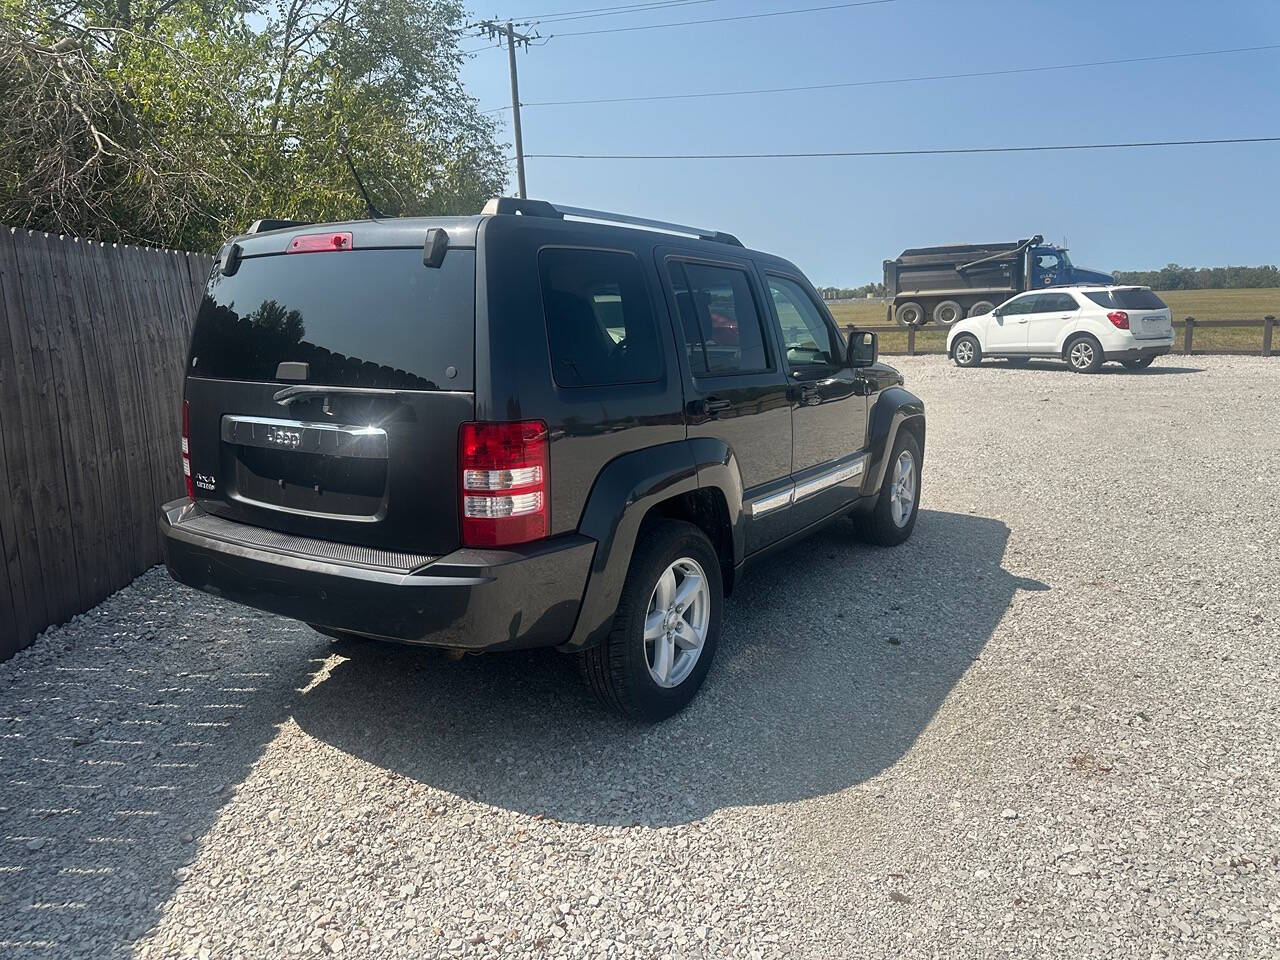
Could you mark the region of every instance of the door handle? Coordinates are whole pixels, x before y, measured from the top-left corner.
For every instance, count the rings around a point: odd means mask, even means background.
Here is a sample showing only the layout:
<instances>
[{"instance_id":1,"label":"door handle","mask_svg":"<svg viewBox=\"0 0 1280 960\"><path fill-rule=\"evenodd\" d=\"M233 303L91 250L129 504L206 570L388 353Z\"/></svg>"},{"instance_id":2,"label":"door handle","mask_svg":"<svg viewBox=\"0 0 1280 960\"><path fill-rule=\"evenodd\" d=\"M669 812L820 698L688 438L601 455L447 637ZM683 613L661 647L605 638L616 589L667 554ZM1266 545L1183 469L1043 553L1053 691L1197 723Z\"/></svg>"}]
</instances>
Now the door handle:
<instances>
[{"instance_id":1,"label":"door handle","mask_svg":"<svg viewBox=\"0 0 1280 960\"><path fill-rule=\"evenodd\" d=\"M809 384L793 386L790 399L803 405L815 405L821 402L821 394L816 386Z\"/></svg>"}]
</instances>

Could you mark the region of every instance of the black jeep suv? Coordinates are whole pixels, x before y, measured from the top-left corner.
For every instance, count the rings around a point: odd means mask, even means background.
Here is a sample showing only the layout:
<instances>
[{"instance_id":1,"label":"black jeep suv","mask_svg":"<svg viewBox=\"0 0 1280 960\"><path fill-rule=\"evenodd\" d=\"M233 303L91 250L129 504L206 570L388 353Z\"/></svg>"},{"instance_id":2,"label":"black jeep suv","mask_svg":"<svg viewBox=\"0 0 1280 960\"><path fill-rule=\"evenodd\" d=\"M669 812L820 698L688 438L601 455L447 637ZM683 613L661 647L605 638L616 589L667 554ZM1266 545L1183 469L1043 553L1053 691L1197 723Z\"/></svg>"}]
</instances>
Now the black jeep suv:
<instances>
[{"instance_id":1,"label":"black jeep suv","mask_svg":"<svg viewBox=\"0 0 1280 960\"><path fill-rule=\"evenodd\" d=\"M363 221L320 225L264 220L223 247L196 318L186 370L182 445L188 497L162 507L168 570L185 584L309 623L322 632L473 651L549 647L577 654L590 687L610 707L636 719L659 720L684 707L703 682L717 646L724 600L750 560L850 514L863 538L887 546L907 539L916 521L925 437L924 407L893 369L878 363L874 333L844 338L804 274L786 260L749 250L725 233L503 197L475 217Z\"/></svg>"}]
</instances>

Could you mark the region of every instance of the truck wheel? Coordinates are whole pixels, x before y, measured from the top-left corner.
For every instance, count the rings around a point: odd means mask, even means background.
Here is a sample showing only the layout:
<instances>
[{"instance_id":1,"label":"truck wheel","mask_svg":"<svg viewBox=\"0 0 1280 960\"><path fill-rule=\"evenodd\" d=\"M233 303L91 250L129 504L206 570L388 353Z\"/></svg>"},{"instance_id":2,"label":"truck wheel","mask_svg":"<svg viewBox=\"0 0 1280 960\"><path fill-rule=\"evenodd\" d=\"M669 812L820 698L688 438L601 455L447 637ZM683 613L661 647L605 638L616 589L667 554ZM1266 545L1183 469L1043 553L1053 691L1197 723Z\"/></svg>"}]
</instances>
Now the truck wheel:
<instances>
[{"instance_id":1,"label":"truck wheel","mask_svg":"<svg viewBox=\"0 0 1280 960\"><path fill-rule=\"evenodd\" d=\"M1080 335L1068 342L1064 349L1064 355L1071 370L1080 373L1096 373L1101 367L1104 361L1104 352L1099 342L1090 335Z\"/></svg>"},{"instance_id":2,"label":"truck wheel","mask_svg":"<svg viewBox=\"0 0 1280 960\"><path fill-rule=\"evenodd\" d=\"M912 433L901 429L886 467L881 488L873 508L865 514L854 514L855 525L861 539L882 546L895 546L905 541L911 536L918 514L921 485L921 456L918 442Z\"/></svg>"},{"instance_id":3,"label":"truck wheel","mask_svg":"<svg viewBox=\"0 0 1280 960\"><path fill-rule=\"evenodd\" d=\"M961 334L952 345L952 357L958 367L973 367L980 364L982 357L981 347L976 337L969 334Z\"/></svg>"},{"instance_id":4,"label":"truck wheel","mask_svg":"<svg viewBox=\"0 0 1280 960\"><path fill-rule=\"evenodd\" d=\"M944 326L950 326L965 316L963 308L956 300L944 300L936 305L933 310L932 315L934 322Z\"/></svg>"},{"instance_id":5,"label":"truck wheel","mask_svg":"<svg viewBox=\"0 0 1280 960\"><path fill-rule=\"evenodd\" d=\"M903 327L922 326L925 322L925 311L919 303L913 302L905 302L897 307L895 314L897 323Z\"/></svg>"},{"instance_id":6,"label":"truck wheel","mask_svg":"<svg viewBox=\"0 0 1280 960\"><path fill-rule=\"evenodd\" d=\"M723 605L723 590L719 557L705 533L698 526L683 521L663 520L642 528L620 597L611 632L602 643L580 654L580 665L588 686L605 707L635 721L656 722L674 715L692 700L705 679L718 644Z\"/></svg>"},{"instance_id":7,"label":"truck wheel","mask_svg":"<svg viewBox=\"0 0 1280 960\"><path fill-rule=\"evenodd\" d=\"M973 317L989 313L996 308L993 303L984 300L974 304L970 307L967 313L967 317Z\"/></svg>"}]
</instances>

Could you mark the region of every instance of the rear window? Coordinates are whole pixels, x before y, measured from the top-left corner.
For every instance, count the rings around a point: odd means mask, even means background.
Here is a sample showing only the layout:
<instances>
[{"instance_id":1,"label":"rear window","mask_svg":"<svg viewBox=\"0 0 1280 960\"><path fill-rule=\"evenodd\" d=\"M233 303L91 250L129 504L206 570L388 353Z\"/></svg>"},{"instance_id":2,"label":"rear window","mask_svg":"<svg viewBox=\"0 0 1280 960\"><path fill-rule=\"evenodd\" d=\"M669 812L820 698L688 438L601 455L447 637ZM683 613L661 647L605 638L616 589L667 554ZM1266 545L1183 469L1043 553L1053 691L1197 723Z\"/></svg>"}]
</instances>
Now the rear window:
<instances>
[{"instance_id":1,"label":"rear window","mask_svg":"<svg viewBox=\"0 0 1280 960\"><path fill-rule=\"evenodd\" d=\"M280 255L244 259L233 276L213 275L195 321L188 372L202 378L274 381L281 362L307 362L309 383L373 388L473 390L475 254L473 250L451 249L438 269L424 267L420 248Z\"/></svg>"},{"instance_id":2,"label":"rear window","mask_svg":"<svg viewBox=\"0 0 1280 960\"><path fill-rule=\"evenodd\" d=\"M695 376L717 376L764 371L772 368L764 342L760 316L747 272L737 268L672 260L668 266L684 331L689 362Z\"/></svg>"},{"instance_id":3,"label":"rear window","mask_svg":"<svg viewBox=\"0 0 1280 960\"><path fill-rule=\"evenodd\" d=\"M657 381L662 375L663 365L655 322L640 262L632 253L566 248L545 248L539 255L543 303L555 382L562 387L597 386Z\"/></svg>"},{"instance_id":4,"label":"rear window","mask_svg":"<svg viewBox=\"0 0 1280 960\"><path fill-rule=\"evenodd\" d=\"M1116 289L1110 290L1085 292L1086 296L1095 303L1109 309L1142 310L1154 310L1167 309L1167 306L1156 293L1148 289Z\"/></svg>"}]
</instances>

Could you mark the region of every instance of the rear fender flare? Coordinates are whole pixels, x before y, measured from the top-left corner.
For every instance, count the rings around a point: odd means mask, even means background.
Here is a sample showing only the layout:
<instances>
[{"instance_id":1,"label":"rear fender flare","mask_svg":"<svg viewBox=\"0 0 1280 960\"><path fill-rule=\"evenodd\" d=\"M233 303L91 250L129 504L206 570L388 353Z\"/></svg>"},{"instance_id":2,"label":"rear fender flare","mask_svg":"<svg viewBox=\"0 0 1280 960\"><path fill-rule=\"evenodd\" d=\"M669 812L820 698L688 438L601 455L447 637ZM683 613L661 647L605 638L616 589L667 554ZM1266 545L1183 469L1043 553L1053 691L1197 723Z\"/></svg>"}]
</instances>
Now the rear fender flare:
<instances>
[{"instance_id":1,"label":"rear fender flare","mask_svg":"<svg viewBox=\"0 0 1280 960\"><path fill-rule=\"evenodd\" d=\"M597 542L576 625L570 638L561 649L572 651L584 649L602 639L611 628L618 597L624 583L640 526L649 509L662 501L698 488L698 471L690 445L686 440L627 453L609 462L596 478L577 529Z\"/></svg>"},{"instance_id":2,"label":"rear fender flare","mask_svg":"<svg viewBox=\"0 0 1280 960\"><path fill-rule=\"evenodd\" d=\"M924 455L925 423L925 413L923 401L902 387L894 386L883 391L871 408L868 425L869 466L864 475L862 494L868 497L874 496L880 489L887 464L900 430L909 423L916 429L920 442L922 459Z\"/></svg>"}]
</instances>

